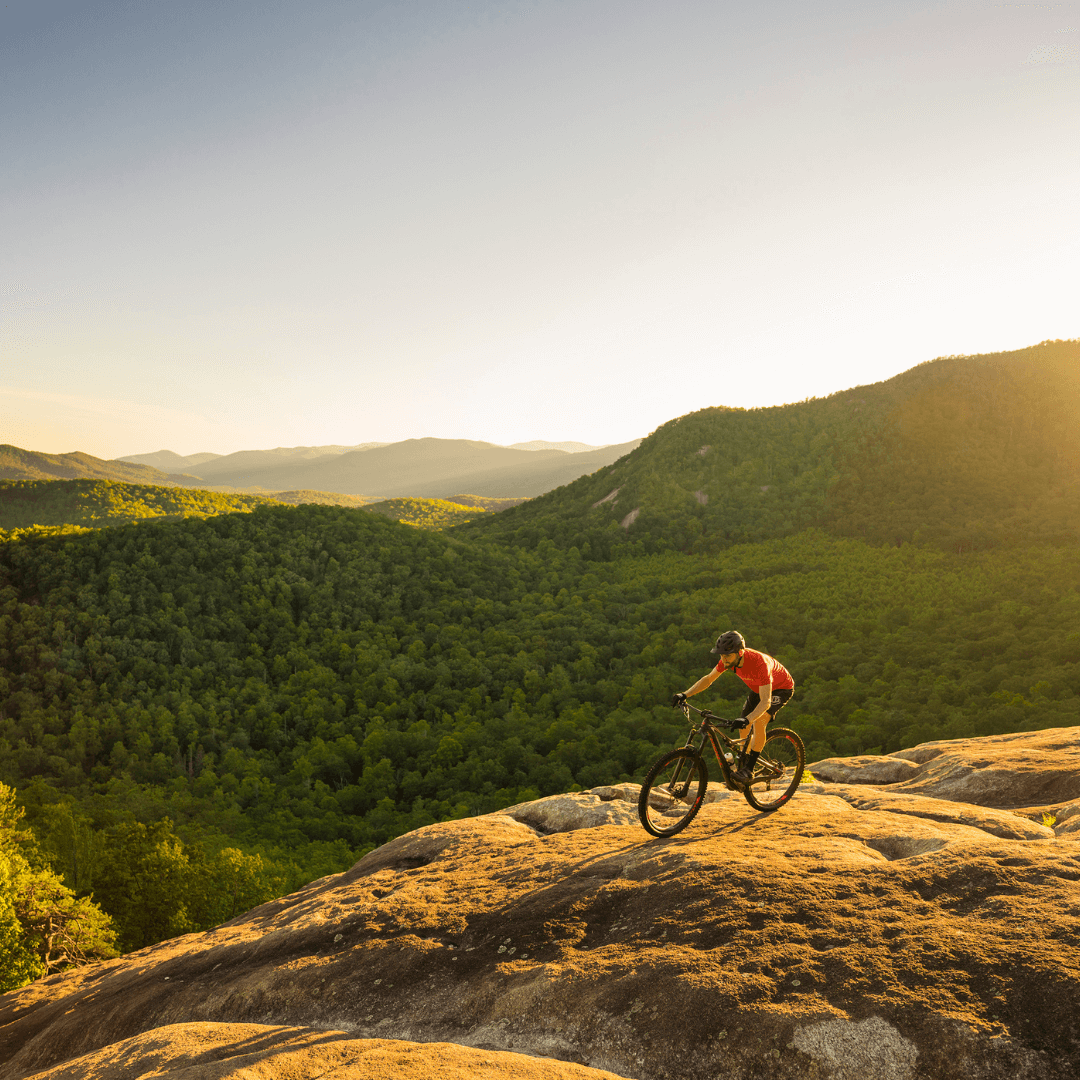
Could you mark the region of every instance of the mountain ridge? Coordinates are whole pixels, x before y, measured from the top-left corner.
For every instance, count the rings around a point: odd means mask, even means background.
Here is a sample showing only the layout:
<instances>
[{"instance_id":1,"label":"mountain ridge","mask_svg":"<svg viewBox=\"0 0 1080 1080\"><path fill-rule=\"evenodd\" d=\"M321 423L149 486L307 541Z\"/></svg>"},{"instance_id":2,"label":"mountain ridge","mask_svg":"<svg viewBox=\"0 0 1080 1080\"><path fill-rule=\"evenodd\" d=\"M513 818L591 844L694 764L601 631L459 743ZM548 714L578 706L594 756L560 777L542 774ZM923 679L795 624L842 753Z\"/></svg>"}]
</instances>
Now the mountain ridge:
<instances>
[{"instance_id":1,"label":"mountain ridge","mask_svg":"<svg viewBox=\"0 0 1080 1080\"><path fill-rule=\"evenodd\" d=\"M188 469L201 468L200 478L209 479L218 474L230 474L238 470L314 461L323 458L331 458L343 453L358 451L388 445L380 442L368 442L349 446L336 445L283 447L268 449L238 451L225 455L210 453L198 453L184 457L167 450L149 454L125 456L116 460L146 464L156 468L175 465Z\"/></svg>"},{"instance_id":2,"label":"mountain ridge","mask_svg":"<svg viewBox=\"0 0 1080 1080\"><path fill-rule=\"evenodd\" d=\"M240 455L264 455L268 460L290 458L305 460L357 450L369 449L392 445L388 442L370 441L352 445L331 444L322 446L279 447L272 449L260 449L234 452L227 455L210 452L200 452L189 455L181 455L165 448L155 452L120 456L114 460L147 465L165 472L178 472L201 464L217 462ZM556 449L571 453L599 450L611 444L594 445L575 441L552 442L543 440L533 440L511 444L488 444L510 449L527 450Z\"/></svg>"},{"instance_id":3,"label":"mountain ridge","mask_svg":"<svg viewBox=\"0 0 1080 1080\"><path fill-rule=\"evenodd\" d=\"M786 536L812 527L886 543L917 542L963 550L1037 539L1073 543L1080 537L1080 380L1080 340L1048 342L1013 352L932 360L885 381L794 404L756 409L706 408L666 422L620 460L498 517L461 526L465 533L533 546L545 537L565 547L588 545L589 552L681 550L715 554L730 544Z\"/></svg>"},{"instance_id":4,"label":"mountain ridge","mask_svg":"<svg viewBox=\"0 0 1080 1080\"><path fill-rule=\"evenodd\" d=\"M241 462L227 465L230 459L219 459L203 469L202 479L241 488L259 488L263 490L313 489L371 496L444 498L460 491L491 497L530 497L616 460L634 446L636 442L575 454L555 449L519 450L474 440L449 440L425 437L367 449L317 457L309 461L268 465L256 456L231 455Z\"/></svg>"},{"instance_id":5,"label":"mountain ridge","mask_svg":"<svg viewBox=\"0 0 1080 1080\"><path fill-rule=\"evenodd\" d=\"M190 486L192 481L199 481L197 476L170 474L143 464L104 460L82 452L54 455L4 444L0 446L0 479L18 480L95 479L167 486Z\"/></svg>"},{"instance_id":6,"label":"mountain ridge","mask_svg":"<svg viewBox=\"0 0 1080 1080\"><path fill-rule=\"evenodd\" d=\"M546 449L556 449L571 453L586 452L603 449L607 446L616 444L593 445L574 441L553 442L542 440L530 440L532 441L509 444L508 448L513 449L535 450Z\"/></svg>"},{"instance_id":7,"label":"mountain ridge","mask_svg":"<svg viewBox=\"0 0 1080 1080\"><path fill-rule=\"evenodd\" d=\"M132 459L103 460L80 452L64 455L49 455L12 446L0 446L0 479L17 480L64 479L93 479L194 488L200 487L225 493L270 495L284 491L308 491L374 498L444 498L465 491L481 497L527 499L612 462L637 445L637 441L573 454L556 448L516 449L477 441L422 438L391 444L367 444L361 449L314 447L241 452L223 456L192 455L205 458L198 474L170 473ZM189 462L167 450L155 454L134 456L168 465Z\"/></svg>"}]
</instances>

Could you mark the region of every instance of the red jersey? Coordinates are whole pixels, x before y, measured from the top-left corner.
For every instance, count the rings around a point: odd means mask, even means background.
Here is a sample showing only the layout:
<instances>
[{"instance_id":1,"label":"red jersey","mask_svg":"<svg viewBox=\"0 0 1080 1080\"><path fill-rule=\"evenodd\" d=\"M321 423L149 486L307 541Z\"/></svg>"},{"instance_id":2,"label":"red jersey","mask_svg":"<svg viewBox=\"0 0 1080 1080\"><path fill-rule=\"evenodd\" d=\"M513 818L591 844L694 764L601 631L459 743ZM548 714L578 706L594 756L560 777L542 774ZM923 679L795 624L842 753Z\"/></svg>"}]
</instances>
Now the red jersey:
<instances>
[{"instance_id":1,"label":"red jersey","mask_svg":"<svg viewBox=\"0 0 1080 1080\"><path fill-rule=\"evenodd\" d=\"M794 690L794 682L788 671L774 658L767 654L747 648L744 652L739 666L730 669L754 692L758 692L760 686L771 683L774 690L787 689ZM717 663L717 670L722 672L724 669L722 660Z\"/></svg>"}]
</instances>

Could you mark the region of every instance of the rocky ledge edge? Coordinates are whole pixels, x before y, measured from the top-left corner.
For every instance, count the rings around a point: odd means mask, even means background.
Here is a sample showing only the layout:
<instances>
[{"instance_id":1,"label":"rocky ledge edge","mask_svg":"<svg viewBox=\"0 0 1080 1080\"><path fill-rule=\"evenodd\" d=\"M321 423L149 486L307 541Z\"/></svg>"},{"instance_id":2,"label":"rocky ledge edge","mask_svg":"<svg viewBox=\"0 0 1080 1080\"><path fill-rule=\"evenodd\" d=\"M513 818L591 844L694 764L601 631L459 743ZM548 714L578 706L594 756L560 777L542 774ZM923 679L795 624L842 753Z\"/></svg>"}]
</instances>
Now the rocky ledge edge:
<instances>
[{"instance_id":1,"label":"rocky ledge edge","mask_svg":"<svg viewBox=\"0 0 1080 1080\"><path fill-rule=\"evenodd\" d=\"M205 934L187 935L111 962L55 976L0 998L0 1079L40 1076L85 1080L147 1074L302 1076L337 1061L343 1076L378 1076L393 1063L439 1076L459 1067L501 1069L500 1075L766 1080L1073 1080L1080 1070L1080 727L931 745L892 755L811 764L815 778L780 812L758 815L737 794L718 789L689 828L667 841L648 837L637 822L634 784L538 799L488 816L427 826L371 852L346 873L323 879Z\"/></svg>"}]
</instances>

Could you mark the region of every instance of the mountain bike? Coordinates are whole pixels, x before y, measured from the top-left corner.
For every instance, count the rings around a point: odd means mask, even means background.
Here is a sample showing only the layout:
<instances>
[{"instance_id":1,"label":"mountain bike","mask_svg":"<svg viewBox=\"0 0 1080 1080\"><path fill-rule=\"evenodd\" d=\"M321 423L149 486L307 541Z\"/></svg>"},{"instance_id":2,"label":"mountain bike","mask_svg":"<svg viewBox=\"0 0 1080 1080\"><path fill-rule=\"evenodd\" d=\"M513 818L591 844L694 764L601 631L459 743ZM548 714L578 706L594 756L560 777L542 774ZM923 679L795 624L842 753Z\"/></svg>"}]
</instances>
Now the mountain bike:
<instances>
[{"instance_id":1,"label":"mountain bike","mask_svg":"<svg viewBox=\"0 0 1080 1080\"><path fill-rule=\"evenodd\" d=\"M739 739L725 734L719 727L740 728L743 722L727 720L683 702L680 707L691 728L685 745L661 756L650 768L642 785L638 803L639 817L644 828L655 837L670 837L692 822L703 802L708 782L708 772L702 753L707 739L710 744L729 790L742 791L750 806L760 811L773 811L784 805L796 791L805 768L805 747L799 735L790 729L779 727L769 730L749 784L743 785L732 779L739 757L748 747L749 733ZM690 715L691 711L700 714L696 724Z\"/></svg>"}]
</instances>

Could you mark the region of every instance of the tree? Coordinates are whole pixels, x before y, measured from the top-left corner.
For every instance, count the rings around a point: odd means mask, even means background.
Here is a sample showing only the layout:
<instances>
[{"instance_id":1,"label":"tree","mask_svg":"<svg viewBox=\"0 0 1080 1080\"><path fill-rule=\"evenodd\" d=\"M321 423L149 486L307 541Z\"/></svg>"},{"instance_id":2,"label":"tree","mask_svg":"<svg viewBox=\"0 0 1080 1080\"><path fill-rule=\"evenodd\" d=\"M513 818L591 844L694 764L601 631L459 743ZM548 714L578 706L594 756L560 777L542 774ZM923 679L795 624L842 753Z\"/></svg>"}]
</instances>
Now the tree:
<instances>
[{"instance_id":1,"label":"tree","mask_svg":"<svg viewBox=\"0 0 1080 1080\"><path fill-rule=\"evenodd\" d=\"M190 865L181 841L173 832L171 821L166 818L150 826L137 822L118 825L110 831L102 858L95 876L95 893L104 909L115 919L120 930L120 945L125 952L142 948L168 938L197 929L190 915Z\"/></svg>"},{"instance_id":2,"label":"tree","mask_svg":"<svg viewBox=\"0 0 1080 1080\"><path fill-rule=\"evenodd\" d=\"M88 898L77 898L51 870L27 871L16 879L15 913L22 928L24 946L34 954L44 974L49 974L68 966L76 966L117 955L115 934L110 917Z\"/></svg>"},{"instance_id":3,"label":"tree","mask_svg":"<svg viewBox=\"0 0 1080 1080\"><path fill-rule=\"evenodd\" d=\"M25 933L15 911L16 874L12 859L5 854L0 853L0 993L16 989L43 975L43 966L25 941Z\"/></svg>"},{"instance_id":4,"label":"tree","mask_svg":"<svg viewBox=\"0 0 1080 1080\"><path fill-rule=\"evenodd\" d=\"M285 881L260 854L247 855L235 848L224 848L209 859L197 858L192 860L192 875L193 915L200 929L210 929L281 895Z\"/></svg>"},{"instance_id":5,"label":"tree","mask_svg":"<svg viewBox=\"0 0 1080 1080\"><path fill-rule=\"evenodd\" d=\"M14 791L0 781L0 991L15 989L41 976L63 968L117 955L115 944L116 935L108 916L88 898L77 898L51 870L34 868L26 855L33 850L32 836L20 826L24 811L16 805Z\"/></svg>"}]
</instances>

